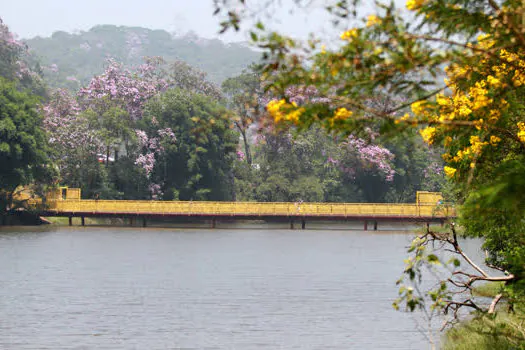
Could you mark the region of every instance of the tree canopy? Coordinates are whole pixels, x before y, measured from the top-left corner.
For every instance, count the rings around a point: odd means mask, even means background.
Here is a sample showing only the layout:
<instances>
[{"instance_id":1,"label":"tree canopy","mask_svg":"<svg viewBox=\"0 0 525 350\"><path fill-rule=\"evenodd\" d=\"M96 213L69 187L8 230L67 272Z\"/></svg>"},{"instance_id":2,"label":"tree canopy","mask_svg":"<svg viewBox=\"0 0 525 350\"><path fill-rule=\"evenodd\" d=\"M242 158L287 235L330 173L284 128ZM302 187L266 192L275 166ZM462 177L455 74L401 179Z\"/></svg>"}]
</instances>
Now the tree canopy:
<instances>
[{"instance_id":1,"label":"tree canopy","mask_svg":"<svg viewBox=\"0 0 525 350\"><path fill-rule=\"evenodd\" d=\"M17 90L15 83L7 81L4 77L0 77L0 162L1 166L0 171L0 197L3 210L10 201L9 197L18 186L33 183L48 181L54 173L54 169L50 164L46 134L41 128L42 118L37 111L38 98Z\"/></svg>"}]
</instances>

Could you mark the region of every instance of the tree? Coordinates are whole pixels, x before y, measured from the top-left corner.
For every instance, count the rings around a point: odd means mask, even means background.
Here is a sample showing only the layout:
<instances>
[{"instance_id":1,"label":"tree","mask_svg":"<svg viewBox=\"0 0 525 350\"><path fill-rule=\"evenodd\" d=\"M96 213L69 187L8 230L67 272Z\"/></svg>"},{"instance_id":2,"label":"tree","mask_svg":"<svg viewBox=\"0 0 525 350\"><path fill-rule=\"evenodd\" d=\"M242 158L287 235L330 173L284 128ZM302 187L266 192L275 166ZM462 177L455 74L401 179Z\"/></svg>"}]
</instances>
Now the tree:
<instances>
[{"instance_id":1,"label":"tree","mask_svg":"<svg viewBox=\"0 0 525 350\"><path fill-rule=\"evenodd\" d=\"M198 200L233 200L233 188L232 169L239 136L230 127L230 123L224 109L210 97L178 89L172 89L154 99L147 104L143 121L143 129L147 132L142 136L144 148L149 146L151 138L157 138L154 142L162 150L160 153L150 152L148 157L156 159L151 169L151 178L153 183L157 184L164 195L163 199ZM152 164L146 158L145 163Z\"/></svg>"},{"instance_id":2,"label":"tree","mask_svg":"<svg viewBox=\"0 0 525 350\"><path fill-rule=\"evenodd\" d=\"M14 83L0 77L0 165L0 197L1 211L5 210L7 206L11 205L13 191L19 186L34 183L49 182L54 174L54 169L51 164L48 156L49 150L45 132L41 129L42 118L37 111L38 99L34 96L18 91Z\"/></svg>"},{"instance_id":3,"label":"tree","mask_svg":"<svg viewBox=\"0 0 525 350\"><path fill-rule=\"evenodd\" d=\"M47 92L47 88L42 78L42 73L38 64L32 70L27 61L27 46L16 39L14 35L0 18L0 76L12 81L16 81L19 88L27 89L30 92L39 96L46 96Z\"/></svg>"},{"instance_id":4,"label":"tree","mask_svg":"<svg viewBox=\"0 0 525 350\"><path fill-rule=\"evenodd\" d=\"M226 97L228 107L236 113L232 119L235 126L242 136L244 147L244 153L247 162L251 167L252 163L252 153L250 148L249 129L258 121L259 121L264 113L264 104L265 98L260 76L253 67L252 71L244 71L241 75L227 79L223 82L222 87L223 92Z\"/></svg>"},{"instance_id":5,"label":"tree","mask_svg":"<svg viewBox=\"0 0 525 350\"><path fill-rule=\"evenodd\" d=\"M212 82L207 79L207 74L183 61L179 60L176 60L170 64L169 71L169 77L168 81L171 88L177 88L195 93L197 93L208 96L219 101L222 97L222 94L219 88Z\"/></svg>"},{"instance_id":6,"label":"tree","mask_svg":"<svg viewBox=\"0 0 525 350\"><path fill-rule=\"evenodd\" d=\"M409 310L428 307L456 317L461 308L472 308L477 314L494 313L497 304L504 296L518 315L523 315L525 286L524 215L525 203L524 196L525 117L523 113L523 98L525 90L525 6L522 0L493 1L435 0L408 0L405 7L410 13L399 11L394 2L387 4L378 3L376 12L363 19L358 13L358 1L329 3L326 8L340 25L346 18L353 18L356 27L342 29L339 44L328 49L315 38L303 43L275 32L266 32L261 22L252 29L252 40L265 50L265 68L274 94L283 99L269 102L267 108L277 123L293 125L303 130L314 124L348 135L361 136L369 127L386 135L417 129L427 144L443 149L444 171L454 188L460 208L460 222L466 236L484 237L483 247L487 252L486 264L504 275L495 275L472 261L461 248L458 231L452 221L448 233L440 233L430 230L414 241L400 290L401 298ZM330 103L309 103L298 106L285 96L285 89L298 83L315 86L321 95L330 99ZM437 289L417 294L422 268L439 266L450 268L451 274L439 281ZM471 296L473 286L483 281L504 281L505 287L488 305L483 306ZM216 0L217 13L227 13L222 30L240 29L243 7L229 8L231 4L239 5L239 1ZM379 94L385 94L405 101L385 110L376 108L371 101ZM438 244L456 254L453 259L443 260L429 249L431 243ZM443 84L441 79L445 65L447 78Z\"/></svg>"}]
</instances>

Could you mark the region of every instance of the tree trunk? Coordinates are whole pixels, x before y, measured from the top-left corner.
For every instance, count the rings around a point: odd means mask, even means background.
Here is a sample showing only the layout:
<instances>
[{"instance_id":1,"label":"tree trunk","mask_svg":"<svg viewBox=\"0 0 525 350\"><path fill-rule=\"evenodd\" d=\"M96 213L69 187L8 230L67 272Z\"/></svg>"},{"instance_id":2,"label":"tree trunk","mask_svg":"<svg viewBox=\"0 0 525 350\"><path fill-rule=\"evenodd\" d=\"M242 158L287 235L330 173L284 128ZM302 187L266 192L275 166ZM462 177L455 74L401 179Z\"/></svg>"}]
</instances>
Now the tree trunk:
<instances>
[{"instance_id":1,"label":"tree trunk","mask_svg":"<svg viewBox=\"0 0 525 350\"><path fill-rule=\"evenodd\" d=\"M105 164L107 168L109 165L109 158L110 152L110 148L108 145L106 152L106 164Z\"/></svg>"},{"instance_id":2,"label":"tree trunk","mask_svg":"<svg viewBox=\"0 0 525 350\"><path fill-rule=\"evenodd\" d=\"M115 163L117 162L119 157L119 153L118 149L116 149L114 150L115 156Z\"/></svg>"},{"instance_id":3,"label":"tree trunk","mask_svg":"<svg viewBox=\"0 0 525 350\"><path fill-rule=\"evenodd\" d=\"M251 166L252 164L252 159L250 147L246 134L246 130L241 130L241 134L243 138L244 145L247 163Z\"/></svg>"}]
</instances>

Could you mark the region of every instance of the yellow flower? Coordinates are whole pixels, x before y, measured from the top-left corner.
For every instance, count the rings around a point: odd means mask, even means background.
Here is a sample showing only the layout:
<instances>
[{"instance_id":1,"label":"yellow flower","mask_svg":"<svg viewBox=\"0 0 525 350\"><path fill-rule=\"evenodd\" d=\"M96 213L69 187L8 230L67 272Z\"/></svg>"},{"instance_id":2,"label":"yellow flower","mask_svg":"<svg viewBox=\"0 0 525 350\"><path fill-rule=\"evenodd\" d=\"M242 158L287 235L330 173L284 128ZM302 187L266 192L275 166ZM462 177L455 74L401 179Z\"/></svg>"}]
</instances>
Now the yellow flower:
<instances>
[{"instance_id":1,"label":"yellow flower","mask_svg":"<svg viewBox=\"0 0 525 350\"><path fill-rule=\"evenodd\" d=\"M443 106L447 106L451 104L450 98L442 94L438 94L436 97L436 101L439 105Z\"/></svg>"},{"instance_id":2,"label":"yellow flower","mask_svg":"<svg viewBox=\"0 0 525 350\"><path fill-rule=\"evenodd\" d=\"M418 115L422 115L426 113L426 101L417 101L411 104L411 109L414 114Z\"/></svg>"},{"instance_id":3,"label":"yellow flower","mask_svg":"<svg viewBox=\"0 0 525 350\"><path fill-rule=\"evenodd\" d=\"M304 113L305 109L306 108L298 108L286 114L285 119L294 123L297 124L299 120L299 117Z\"/></svg>"},{"instance_id":4,"label":"yellow flower","mask_svg":"<svg viewBox=\"0 0 525 350\"><path fill-rule=\"evenodd\" d=\"M295 102L291 103L287 103L285 99L278 100L273 100L268 103L266 108L269 113L273 118L275 123L278 123L282 121L289 121L294 123L298 123L300 116L305 112L305 108L299 108Z\"/></svg>"},{"instance_id":5,"label":"yellow flower","mask_svg":"<svg viewBox=\"0 0 525 350\"><path fill-rule=\"evenodd\" d=\"M450 178L454 177L457 171L457 169L447 166L445 166L444 169L445 175Z\"/></svg>"},{"instance_id":6,"label":"yellow flower","mask_svg":"<svg viewBox=\"0 0 525 350\"><path fill-rule=\"evenodd\" d=\"M377 24L381 24L382 22L381 18L380 18L375 15L369 15L367 19L367 21L366 26L368 27L373 26Z\"/></svg>"},{"instance_id":7,"label":"yellow flower","mask_svg":"<svg viewBox=\"0 0 525 350\"><path fill-rule=\"evenodd\" d=\"M482 119L478 119L480 120L473 121L473 123L475 127L477 130L481 130L482 128L482 127L484 120Z\"/></svg>"},{"instance_id":8,"label":"yellow flower","mask_svg":"<svg viewBox=\"0 0 525 350\"><path fill-rule=\"evenodd\" d=\"M342 33L340 37L342 40L346 40L350 41L354 38L357 38L358 34L358 29L354 28L352 28Z\"/></svg>"},{"instance_id":9,"label":"yellow flower","mask_svg":"<svg viewBox=\"0 0 525 350\"><path fill-rule=\"evenodd\" d=\"M491 75L490 74L487 78L487 82L492 86L496 87L500 87L501 85L501 84L500 80Z\"/></svg>"},{"instance_id":10,"label":"yellow flower","mask_svg":"<svg viewBox=\"0 0 525 350\"><path fill-rule=\"evenodd\" d=\"M286 101L284 99L278 100L280 101L274 100L270 101L267 105L267 110L269 113L273 118L275 123L279 123L284 117L283 113L281 112L281 108L286 105Z\"/></svg>"},{"instance_id":11,"label":"yellow flower","mask_svg":"<svg viewBox=\"0 0 525 350\"><path fill-rule=\"evenodd\" d=\"M410 119L410 115L407 113L401 117L400 118L395 120L395 124L400 124L402 122L408 121Z\"/></svg>"},{"instance_id":12,"label":"yellow flower","mask_svg":"<svg viewBox=\"0 0 525 350\"><path fill-rule=\"evenodd\" d=\"M334 115L334 119L337 120L343 120L353 115L353 112L348 110L347 109L343 107L344 108L339 108L337 109L335 114Z\"/></svg>"},{"instance_id":13,"label":"yellow flower","mask_svg":"<svg viewBox=\"0 0 525 350\"><path fill-rule=\"evenodd\" d=\"M408 0L406 3L406 8L411 11L416 10L422 6L424 4L425 0Z\"/></svg>"},{"instance_id":14,"label":"yellow flower","mask_svg":"<svg viewBox=\"0 0 525 350\"><path fill-rule=\"evenodd\" d=\"M486 145L488 145L488 142L481 142L480 137L478 136L471 136L470 139L471 146L470 148L473 154L480 155L482 152L483 147Z\"/></svg>"},{"instance_id":15,"label":"yellow flower","mask_svg":"<svg viewBox=\"0 0 525 350\"><path fill-rule=\"evenodd\" d=\"M430 126L423 129L422 129L419 131L425 143L429 144L429 145L433 143L436 132L436 128L434 127L430 127Z\"/></svg>"},{"instance_id":16,"label":"yellow flower","mask_svg":"<svg viewBox=\"0 0 525 350\"><path fill-rule=\"evenodd\" d=\"M490 39L491 35L489 34L482 34L477 37L478 42L478 47L482 48L483 49L488 49L495 45L495 41L492 39Z\"/></svg>"},{"instance_id":17,"label":"yellow flower","mask_svg":"<svg viewBox=\"0 0 525 350\"><path fill-rule=\"evenodd\" d=\"M466 116L470 115L471 112L472 114L472 110L465 105L461 105L459 109L459 112L460 116Z\"/></svg>"},{"instance_id":18,"label":"yellow flower","mask_svg":"<svg viewBox=\"0 0 525 350\"><path fill-rule=\"evenodd\" d=\"M490 123L494 123L498 121L501 116L501 112L498 110L491 110L490 113L489 121Z\"/></svg>"},{"instance_id":19,"label":"yellow flower","mask_svg":"<svg viewBox=\"0 0 525 350\"><path fill-rule=\"evenodd\" d=\"M444 140L444 143L445 147L451 146L449 145L451 144L453 139L451 138L453 137L447 136L446 136Z\"/></svg>"},{"instance_id":20,"label":"yellow flower","mask_svg":"<svg viewBox=\"0 0 525 350\"><path fill-rule=\"evenodd\" d=\"M523 131L519 131L517 134L518 137L521 142L525 143L525 130L521 130Z\"/></svg>"},{"instance_id":21,"label":"yellow flower","mask_svg":"<svg viewBox=\"0 0 525 350\"><path fill-rule=\"evenodd\" d=\"M502 139L494 135L491 135L490 138L490 143L492 146L496 146L501 140Z\"/></svg>"},{"instance_id":22,"label":"yellow flower","mask_svg":"<svg viewBox=\"0 0 525 350\"><path fill-rule=\"evenodd\" d=\"M525 84L525 74L524 74L520 71L516 70L514 75L512 79L513 83L515 87L519 87Z\"/></svg>"},{"instance_id":23,"label":"yellow flower","mask_svg":"<svg viewBox=\"0 0 525 350\"><path fill-rule=\"evenodd\" d=\"M525 123L523 122L518 122L517 124L519 131L517 134L517 135L520 140L520 141L525 143Z\"/></svg>"}]
</instances>

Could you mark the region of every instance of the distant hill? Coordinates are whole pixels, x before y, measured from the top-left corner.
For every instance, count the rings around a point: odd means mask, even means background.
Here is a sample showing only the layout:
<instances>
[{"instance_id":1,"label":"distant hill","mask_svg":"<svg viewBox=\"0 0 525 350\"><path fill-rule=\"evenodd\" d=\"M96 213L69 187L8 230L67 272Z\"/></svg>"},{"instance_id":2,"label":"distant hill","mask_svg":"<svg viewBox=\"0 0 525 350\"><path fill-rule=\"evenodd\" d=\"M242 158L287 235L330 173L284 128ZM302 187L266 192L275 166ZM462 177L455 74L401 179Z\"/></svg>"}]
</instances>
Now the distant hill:
<instances>
[{"instance_id":1,"label":"distant hill","mask_svg":"<svg viewBox=\"0 0 525 350\"><path fill-rule=\"evenodd\" d=\"M238 43L228 44L216 39L206 39L200 38L193 34L189 34L182 37L175 37L163 30L152 30L144 28L107 25L98 25L86 32L70 33L59 31L46 38L36 37L25 41L29 48L34 61L38 61L46 79L51 86L75 89L88 82L93 75L100 74L103 70L106 59L110 57L122 62L128 66L140 64L143 56L160 56L169 62L175 59L180 59L206 72L210 80L219 83L227 78L238 74L251 63L259 60L259 55L254 51Z\"/></svg>"}]
</instances>

